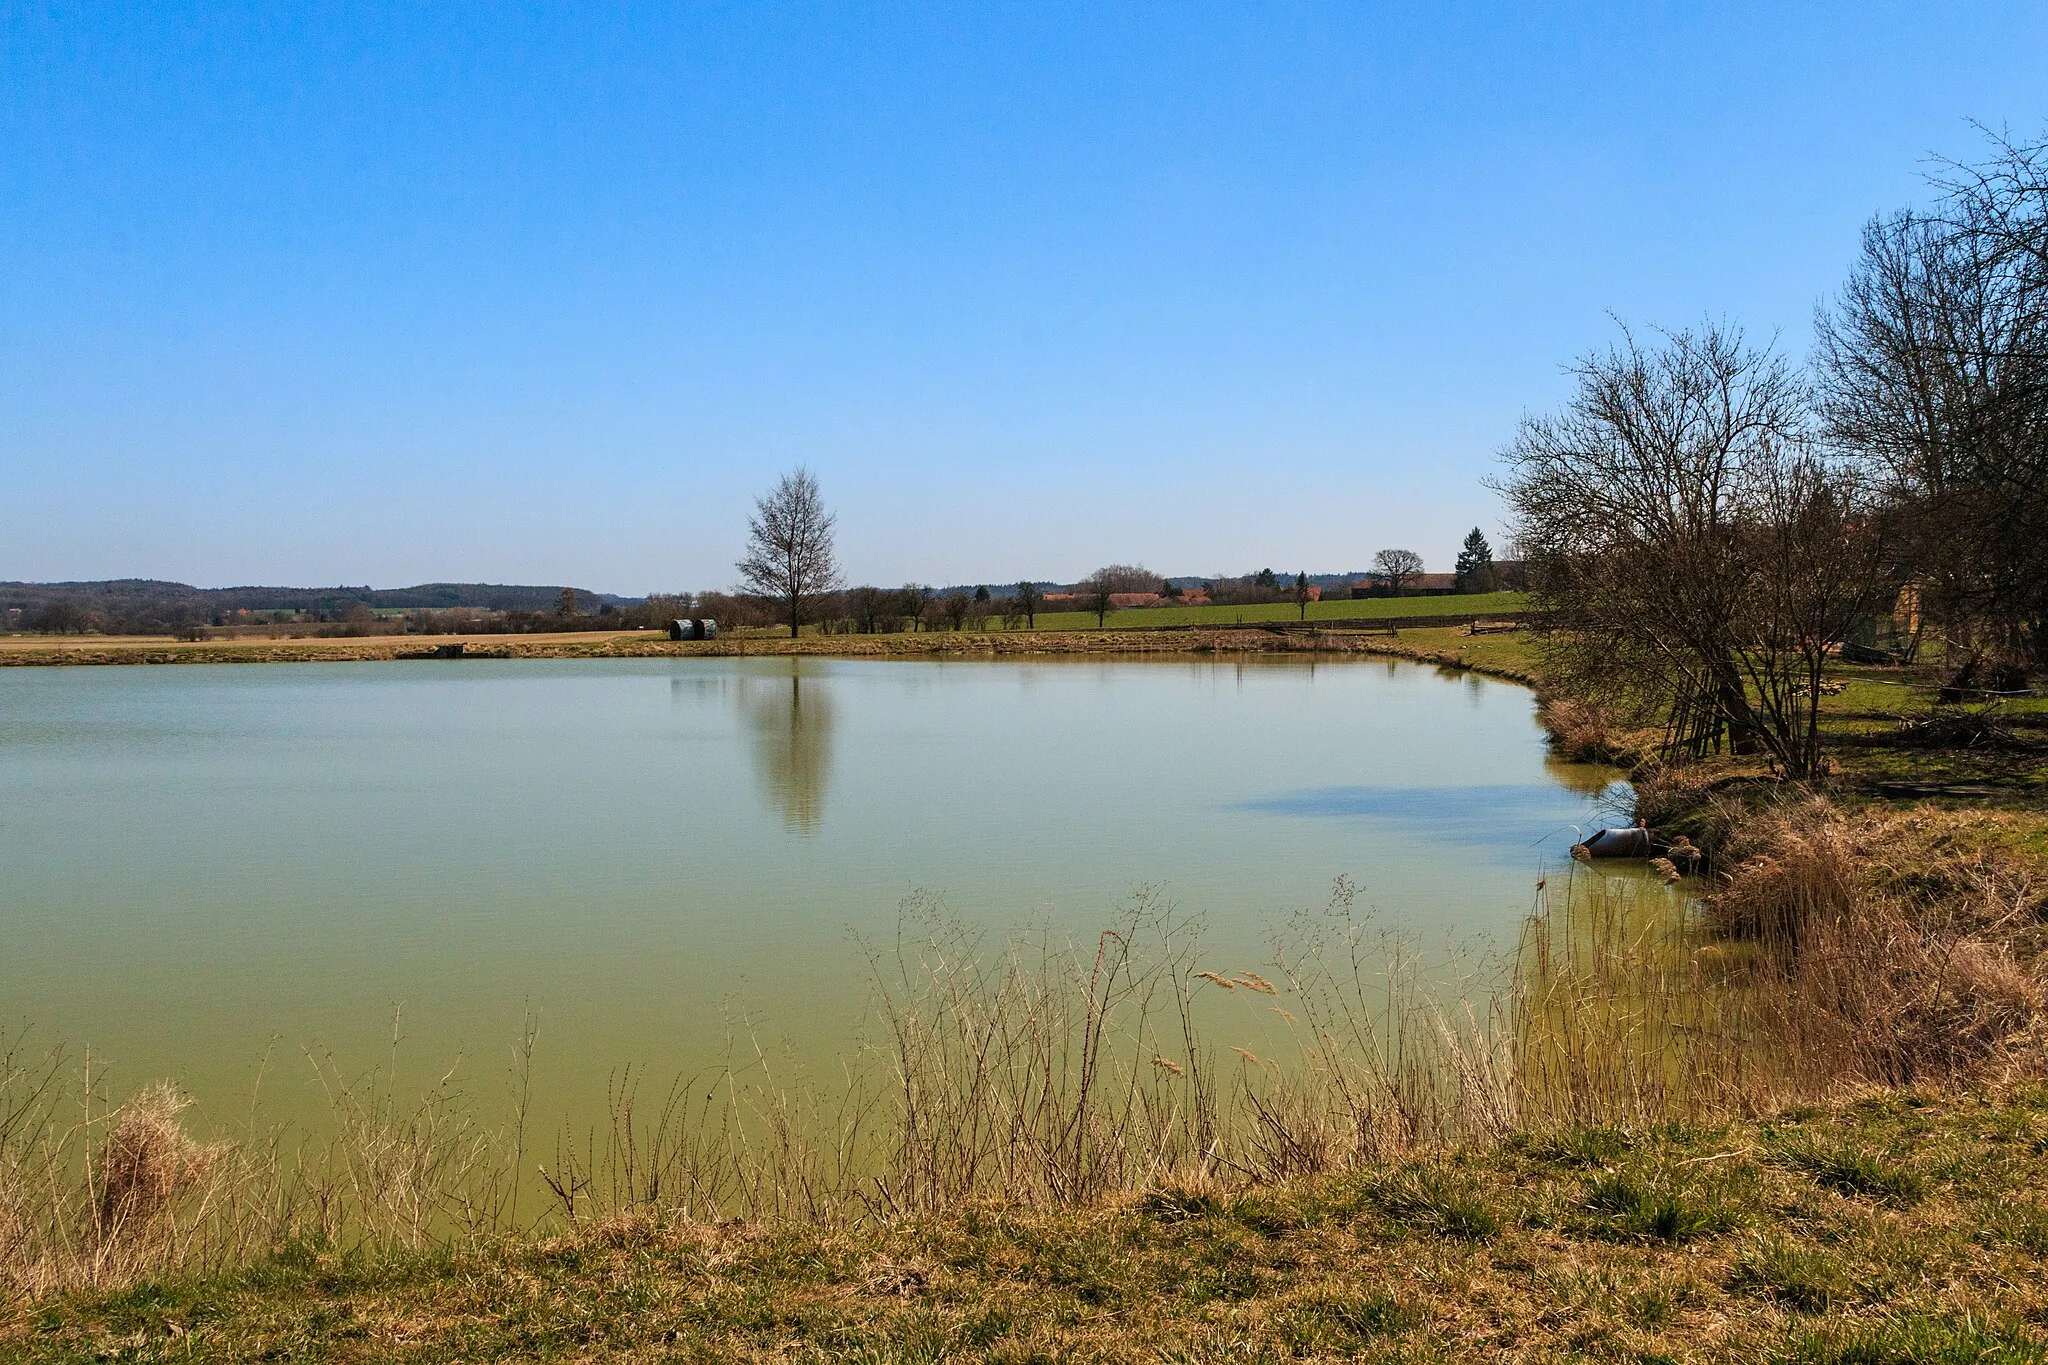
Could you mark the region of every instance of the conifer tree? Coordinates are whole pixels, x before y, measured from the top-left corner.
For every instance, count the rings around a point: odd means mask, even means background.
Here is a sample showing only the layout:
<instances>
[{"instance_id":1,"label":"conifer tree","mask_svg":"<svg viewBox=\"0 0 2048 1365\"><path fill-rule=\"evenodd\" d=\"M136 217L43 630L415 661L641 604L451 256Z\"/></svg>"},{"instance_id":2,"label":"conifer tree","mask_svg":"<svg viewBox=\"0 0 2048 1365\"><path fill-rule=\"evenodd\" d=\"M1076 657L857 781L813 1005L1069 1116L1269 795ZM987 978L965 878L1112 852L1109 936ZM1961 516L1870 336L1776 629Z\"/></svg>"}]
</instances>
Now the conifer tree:
<instances>
[{"instance_id":1,"label":"conifer tree","mask_svg":"<svg viewBox=\"0 0 2048 1365\"><path fill-rule=\"evenodd\" d=\"M1494 590L1493 562L1489 543L1480 528L1474 527L1464 541L1455 566L1458 591L1463 592L1488 592Z\"/></svg>"}]
</instances>

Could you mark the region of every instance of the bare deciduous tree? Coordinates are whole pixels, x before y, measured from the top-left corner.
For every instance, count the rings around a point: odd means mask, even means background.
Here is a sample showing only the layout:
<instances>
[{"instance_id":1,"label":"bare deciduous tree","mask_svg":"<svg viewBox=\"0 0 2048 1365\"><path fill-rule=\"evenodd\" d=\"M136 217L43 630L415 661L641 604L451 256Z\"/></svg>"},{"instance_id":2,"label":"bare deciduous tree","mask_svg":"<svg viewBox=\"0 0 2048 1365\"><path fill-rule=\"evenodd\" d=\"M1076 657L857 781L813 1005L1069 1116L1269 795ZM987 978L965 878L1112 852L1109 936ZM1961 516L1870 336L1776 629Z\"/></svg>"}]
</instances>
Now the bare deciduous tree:
<instances>
[{"instance_id":1,"label":"bare deciduous tree","mask_svg":"<svg viewBox=\"0 0 2048 1365\"><path fill-rule=\"evenodd\" d=\"M774 489L757 501L755 515L750 519L748 555L736 565L747 588L778 604L794 638L819 598L837 589L840 579L835 555L833 534L836 517L825 509L816 478L808 469L800 468L780 479Z\"/></svg>"},{"instance_id":2,"label":"bare deciduous tree","mask_svg":"<svg viewBox=\"0 0 2048 1365\"><path fill-rule=\"evenodd\" d=\"M762 623L759 599L743 594L730 594L714 591L697 594L694 615L718 621L726 629L742 628Z\"/></svg>"},{"instance_id":3,"label":"bare deciduous tree","mask_svg":"<svg viewBox=\"0 0 2048 1365\"><path fill-rule=\"evenodd\" d=\"M878 633L882 625L884 616L888 614L887 594L873 586L861 586L853 589L846 594L846 603L849 616L858 631L869 634Z\"/></svg>"},{"instance_id":4,"label":"bare deciduous tree","mask_svg":"<svg viewBox=\"0 0 2048 1365\"><path fill-rule=\"evenodd\" d=\"M1386 583L1392 596L1398 596L1405 581L1424 572L1424 562L1421 556L1414 551L1402 549L1383 549L1375 554L1374 565L1375 571Z\"/></svg>"},{"instance_id":5,"label":"bare deciduous tree","mask_svg":"<svg viewBox=\"0 0 2048 1365\"><path fill-rule=\"evenodd\" d=\"M1027 628L1035 628L1035 614L1042 604L1043 595L1036 583L1025 579L1017 584L1016 604L1024 619Z\"/></svg>"},{"instance_id":6,"label":"bare deciduous tree","mask_svg":"<svg viewBox=\"0 0 2048 1365\"><path fill-rule=\"evenodd\" d=\"M1884 584L1877 522L1854 480L1820 460L1809 441L1803 386L1779 357L1744 345L1741 334L1712 327L1668 334L1661 348L1645 350L1625 331L1620 346L1576 363L1577 394L1561 414L1526 418L1504 458L1511 472L1499 486L1513 509L1557 676L1567 690L1663 712L1668 757L1698 756L1728 740L1738 752L1763 752L1782 771L1801 778L1817 771L1817 682L1826 651Z\"/></svg>"},{"instance_id":7,"label":"bare deciduous tree","mask_svg":"<svg viewBox=\"0 0 2048 1365\"><path fill-rule=\"evenodd\" d=\"M62 599L51 601L27 614L24 619L25 628L50 634L85 633L92 625L90 612L78 603Z\"/></svg>"},{"instance_id":8,"label":"bare deciduous tree","mask_svg":"<svg viewBox=\"0 0 2048 1365\"><path fill-rule=\"evenodd\" d=\"M1117 585L1118 579L1111 569L1099 569L1078 585L1078 595L1085 609L1097 615L1098 629L1106 625L1106 616L1114 606L1113 597L1115 593L1122 590Z\"/></svg>"},{"instance_id":9,"label":"bare deciduous tree","mask_svg":"<svg viewBox=\"0 0 2048 1365\"><path fill-rule=\"evenodd\" d=\"M928 586L915 583L904 584L897 594L897 604L901 617L911 622L914 628L923 628L932 598L932 591Z\"/></svg>"},{"instance_id":10,"label":"bare deciduous tree","mask_svg":"<svg viewBox=\"0 0 2048 1365\"><path fill-rule=\"evenodd\" d=\"M1817 320L1817 346L1827 432L1841 449L1867 461L1880 474L1927 610L1943 630L1950 664L1965 676L1988 664L2002 671L2048 666L2048 145L2022 146L1997 137L1991 159L1981 166L1951 165L1937 184L1947 195L1928 215L1907 212L1875 220L1864 230L1861 255L1839 297Z\"/></svg>"},{"instance_id":11,"label":"bare deciduous tree","mask_svg":"<svg viewBox=\"0 0 2048 1365\"><path fill-rule=\"evenodd\" d=\"M374 610L367 604L359 602L351 605L343 615L343 634L350 636L364 636L374 633L378 625L378 619Z\"/></svg>"},{"instance_id":12,"label":"bare deciduous tree","mask_svg":"<svg viewBox=\"0 0 2048 1365\"><path fill-rule=\"evenodd\" d=\"M1160 576L1141 565L1111 564L1099 569L1091 576L1089 581L1099 580L1109 585L1111 591L1121 593L1135 593L1158 592L1163 588L1163 582Z\"/></svg>"}]
</instances>

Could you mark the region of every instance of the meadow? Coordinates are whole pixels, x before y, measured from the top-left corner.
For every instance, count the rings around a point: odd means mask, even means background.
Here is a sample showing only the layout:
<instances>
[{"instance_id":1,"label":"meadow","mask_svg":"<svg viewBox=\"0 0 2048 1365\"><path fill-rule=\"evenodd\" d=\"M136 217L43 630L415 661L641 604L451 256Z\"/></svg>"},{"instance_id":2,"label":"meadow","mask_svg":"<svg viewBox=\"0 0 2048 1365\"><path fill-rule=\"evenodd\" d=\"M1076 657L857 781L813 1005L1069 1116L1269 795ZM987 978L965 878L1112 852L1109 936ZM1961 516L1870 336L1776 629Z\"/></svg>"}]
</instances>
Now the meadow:
<instances>
[{"instance_id":1,"label":"meadow","mask_svg":"<svg viewBox=\"0 0 2048 1365\"><path fill-rule=\"evenodd\" d=\"M1516 615L1527 609L1525 595L1512 592L1477 594L1326 600L1307 603L1305 618L1300 605L1290 602L1260 604L1135 608L1109 612L1102 626L1109 629L1130 629L1178 627L1221 627L1272 622L1363 620L1398 622L1402 618L1461 615L1492 617ZM1050 631L1097 629L1097 619L1094 612L1071 609L1063 602L1060 610L1039 611L1034 629ZM990 629L1002 629L1002 617L996 616L989 622Z\"/></svg>"}]
</instances>

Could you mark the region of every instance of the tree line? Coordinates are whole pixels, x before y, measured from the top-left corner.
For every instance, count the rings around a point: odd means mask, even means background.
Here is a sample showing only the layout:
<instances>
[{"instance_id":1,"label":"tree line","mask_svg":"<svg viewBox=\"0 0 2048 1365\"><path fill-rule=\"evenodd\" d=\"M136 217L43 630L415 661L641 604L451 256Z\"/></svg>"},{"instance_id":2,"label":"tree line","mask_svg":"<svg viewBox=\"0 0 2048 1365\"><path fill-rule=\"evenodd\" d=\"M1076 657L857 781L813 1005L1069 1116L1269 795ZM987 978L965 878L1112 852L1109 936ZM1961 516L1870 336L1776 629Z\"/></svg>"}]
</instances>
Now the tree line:
<instances>
[{"instance_id":1,"label":"tree line","mask_svg":"<svg viewBox=\"0 0 2048 1365\"><path fill-rule=\"evenodd\" d=\"M2048 663L2048 149L1998 136L1978 164L1948 163L1933 177L1934 208L1879 216L1868 224L1845 284L1817 313L1814 354L1801 366L1724 322L1642 336L1624 326L1617 342L1570 365L1577 391L1562 410L1522 421L1494 486L1506 497L1561 687L1606 706L1662 721L1666 756L1684 759L1729 747L1799 778L1819 772L1818 721L1823 665L1847 641L1866 639L1875 656L1910 660L1929 636L1940 643L1950 699L2013 692Z\"/></svg>"},{"instance_id":2,"label":"tree line","mask_svg":"<svg viewBox=\"0 0 2048 1365\"><path fill-rule=\"evenodd\" d=\"M363 587L302 588L261 586L205 588L163 580L128 579L86 582L0 583L0 628L62 633L175 634L238 626L304 626L311 633L369 620L388 630L393 622L404 624L450 620L497 624L512 619L553 616L565 591L572 591L581 613L625 609L630 599L553 586L470 583L433 583L390 589Z\"/></svg>"},{"instance_id":3,"label":"tree line","mask_svg":"<svg viewBox=\"0 0 2048 1365\"><path fill-rule=\"evenodd\" d=\"M835 550L836 516L826 507L816 475L802 467L783 477L757 501L749 523L746 555L736 565L743 587L740 601L729 604L734 624L760 624L764 615L796 637L806 625L859 633L890 633L906 629L979 629L999 613L1007 628L1033 627L1046 599L1044 584L1027 579L992 592L988 585L939 592L914 582L892 590L873 586L845 587ZM1060 595L1062 605L1094 615L1100 627L1122 599L1156 599L1165 605L1184 600L1229 605L1295 601L1304 620L1309 602L1316 596L1305 570L1289 578L1268 568L1237 578L1218 576L1192 591L1140 565L1112 564L1098 569ZM1508 580L1480 529L1471 530L1458 556L1456 587L1461 592L1491 592ZM1425 569L1420 555L1408 549L1387 549L1374 556L1375 591L1399 592Z\"/></svg>"}]
</instances>

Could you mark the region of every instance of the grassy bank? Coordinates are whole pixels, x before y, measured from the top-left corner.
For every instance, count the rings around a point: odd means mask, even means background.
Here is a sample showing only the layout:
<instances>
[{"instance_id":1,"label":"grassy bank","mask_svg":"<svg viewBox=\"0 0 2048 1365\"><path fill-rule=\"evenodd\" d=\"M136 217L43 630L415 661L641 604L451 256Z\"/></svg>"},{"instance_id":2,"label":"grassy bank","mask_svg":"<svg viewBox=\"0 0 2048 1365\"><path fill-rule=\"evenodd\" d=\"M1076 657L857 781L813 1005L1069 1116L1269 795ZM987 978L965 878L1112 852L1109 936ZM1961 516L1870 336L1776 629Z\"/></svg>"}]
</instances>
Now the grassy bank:
<instances>
[{"instance_id":1,"label":"grassy bank","mask_svg":"<svg viewBox=\"0 0 2048 1365\"><path fill-rule=\"evenodd\" d=\"M86 635L0 634L0 665L356 661L378 661L458 641L474 652L512 657L577 657L668 653L666 632L601 630L547 634L292 636L282 627L213 632L209 639ZM882 636L824 635L813 625L794 641L774 628L729 632L721 641L682 648L674 652L816 652L858 655L943 653L1021 648L1041 652L1088 652L1170 647L1138 645L1132 638L1157 630L1229 631L1234 626L1300 623L1300 609L1288 603L1244 606L1131 609L1111 612L1102 628L1092 613L1077 611L1040 612L1033 627L1006 628L998 615L978 630L901 632ZM1333 601L1308 604L1306 622L1387 621L1444 616L1510 617L1526 608L1522 594L1502 593ZM1020 647L1017 636L1033 637Z\"/></svg>"},{"instance_id":2,"label":"grassy bank","mask_svg":"<svg viewBox=\"0 0 2048 1365\"><path fill-rule=\"evenodd\" d=\"M1539 1357L1860 1361L2048 1359L2048 1137L2039 959L2021 952L2043 917L2041 868L2008 854L1926 864L1960 826L1849 828L1807 804L1751 837L1704 917L1660 914L1653 886L1567 872L1544 892L1494 1008L1465 1017L1379 973L1376 943L1338 897L1281 947L1272 978L1204 968L1197 933L1146 907L1089 944L1015 941L988 953L943 924L878 964L878 1033L854 1063L850 1097L787 1092L736 1077L644 1097L622 1086L609 1129L556 1136L484 1129L446 1089L414 1100L335 1079L335 1136L294 1155L260 1132L192 1139L167 1091L77 1115L60 1068L17 1067L0 1100L0 1348L29 1359L538 1358L1168 1360ZM1293 1048L1257 1058L1204 1040L1186 1005L1207 996L1288 1018ZM519 1171L537 1163L554 1195L540 1207L509 1202Z\"/></svg>"},{"instance_id":3,"label":"grassy bank","mask_svg":"<svg viewBox=\"0 0 2048 1365\"><path fill-rule=\"evenodd\" d=\"M1786 1112L1769 1121L1624 1133L1598 1128L1372 1166L1245 1191L1181 1182L1077 1211L985 1207L844 1229L781 1221L721 1225L655 1215L623 1216L540 1240L376 1258L296 1246L249 1273L49 1300L12 1316L0 1350L37 1360L613 1359L862 1361L1198 1361L1531 1359L2006 1362L2048 1359L2048 1091L2025 1088L1938 1099L1902 1092Z\"/></svg>"},{"instance_id":4,"label":"grassy bank","mask_svg":"<svg viewBox=\"0 0 2048 1365\"><path fill-rule=\"evenodd\" d=\"M1512 635L1467 636L1461 627L1411 630L1392 637L1331 631L1281 634L1262 629L934 631L881 635L734 635L714 641L672 642L659 632L594 632L559 635L407 636L290 640L263 638L194 642L113 637L83 637L61 640L19 636L0 638L0 666L357 662L384 662L426 649L459 642L476 658L462 661L420 660L420 666L463 667L501 657L532 659L795 656L866 658L926 658L1064 655L1225 654L1263 653L1388 654L1436 660L1469 641L1474 660L1513 657Z\"/></svg>"}]
</instances>

